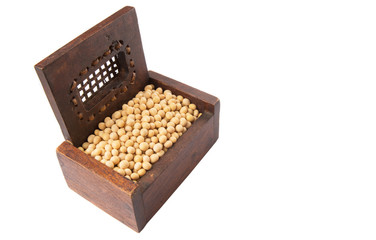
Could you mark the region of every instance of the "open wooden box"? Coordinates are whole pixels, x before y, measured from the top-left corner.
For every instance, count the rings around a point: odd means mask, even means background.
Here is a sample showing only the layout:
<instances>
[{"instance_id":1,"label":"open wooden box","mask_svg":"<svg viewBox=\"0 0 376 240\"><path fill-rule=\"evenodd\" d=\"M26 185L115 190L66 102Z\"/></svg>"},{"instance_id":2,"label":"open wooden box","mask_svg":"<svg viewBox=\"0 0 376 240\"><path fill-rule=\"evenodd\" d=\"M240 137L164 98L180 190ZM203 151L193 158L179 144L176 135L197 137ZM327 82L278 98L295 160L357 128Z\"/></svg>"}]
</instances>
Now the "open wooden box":
<instances>
[{"instance_id":1,"label":"open wooden box","mask_svg":"<svg viewBox=\"0 0 376 240\"><path fill-rule=\"evenodd\" d=\"M125 7L81 35L36 65L35 68L66 140L56 150L59 161L68 186L82 196L106 212L136 231L141 231L146 224L183 181L208 151L218 138L219 116L220 101L215 97L157 73L147 70L138 25L135 9L131 7ZM202 114L163 157L136 183L122 176L77 148L82 144L104 118L110 115L144 88L148 84L153 84L188 98L194 103Z\"/></svg>"}]
</instances>

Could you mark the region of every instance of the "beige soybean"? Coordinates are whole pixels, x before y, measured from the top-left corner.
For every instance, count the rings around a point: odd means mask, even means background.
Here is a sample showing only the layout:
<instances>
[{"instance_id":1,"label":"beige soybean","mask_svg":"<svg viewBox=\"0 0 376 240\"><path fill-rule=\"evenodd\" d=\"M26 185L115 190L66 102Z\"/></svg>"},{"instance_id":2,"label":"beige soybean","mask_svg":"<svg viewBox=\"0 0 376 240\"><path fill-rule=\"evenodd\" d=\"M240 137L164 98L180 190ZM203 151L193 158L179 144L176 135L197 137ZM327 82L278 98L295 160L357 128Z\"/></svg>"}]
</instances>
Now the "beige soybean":
<instances>
[{"instance_id":1,"label":"beige soybean","mask_svg":"<svg viewBox=\"0 0 376 240\"><path fill-rule=\"evenodd\" d=\"M139 147L142 151L146 151L149 147L149 144L145 142L141 142L143 143L140 143Z\"/></svg>"},{"instance_id":2,"label":"beige soybean","mask_svg":"<svg viewBox=\"0 0 376 240\"><path fill-rule=\"evenodd\" d=\"M162 150L163 147L161 143L156 143L158 144L155 144L153 148L154 152L158 152Z\"/></svg>"},{"instance_id":3,"label":"beige soybean","mask_svg":"<svg viewBox=\"0 0 376 240\"><path fill-rule=\"evenodd\" d=\"M129 164L129 162L125 160L123 160L117 165L121 168L124 169L128 168Z\"/></svg>"},{"instance_id":4,"label":"beige soybean","mask_svg":"<svg viewBox=\"0 0 376 240\"><path fill-rule=\"evenodd\" d=\"M137 147L135 154L138 155L142 155L142 150L138 148Z\"/></svg>"},{"instance_id":5,"label":"beige soybean","mask_svg":"<svg viewBox=\"0 0 376 240\"><path fill-rule=\"evenodd\" d=\"M109 160L112 156L111 152L105 152L104 157L104 159Z\"/></svg>"},{"instance_id":6,"label":"beige soybean","mask_svg":"<svg viewBox=\"0 0 376 240\"><path fill-rule=\"evenodd\" d=\"M143 162L150 162L150 157L148 155L144 155L142 158Z\"/></svg>"},{"instance_id":7,"label":"beige soybean","mask_svg":"<svg viewBox=\"0 0 376 240\"><path fill-rule=\"evenodd\" d=\"M171 143L173 142L169 140L164 143L164 147L169 148L171 147L173 143Z\"/></svg>"},{"instance_id":8,"label":"beige soybean","mask_svg":"<svg viewBox=\"0 0 376 240\"><path fill-rule=\"evenodd\" d=\"M184 118L180 118L180 126L181 124L184 128L186 126L187 122L188 121Z\"/></svg>"},{"instance_id":9,"label":"beige soybean","mask_svg":"<svg viewBox=\"0 0 376 240\"><path fill-rule=\"evenodd\" d=\"M113 113L112 117L113 119L117 119L121 117L121 112L119 111L117 111Z\"/></svg>"},{"instance_id":10,"label":"beige soybean","mask_svg":"<svg viewBox=\"0 0 376 240\"><path fill-rule=\"evenodd\" d=\"M150 157L154 152L153 153L153 149L149 149L145 151L145 154Z\"/></svg>"},{"instance_id":11,"label":"beige soybean","mask_svg":"<svg viewBox=\"0 0 376 240\"><path fill-rule=\"evenodd\" d=\"M93 143L93 141L95 136L96 135L92 134L87 138L87 140L89 143Z\"/></svg>"},{"instance_id":12,"label":"beige soybean","mask_svg":"<svg viewBox=\"0 0 376 240\"><path fill-rule=\"evenodd\" d=\"M140 162L136 162L134 166L134 170L137 171L140 169L141 169L142 165L142 163Z\"/></svg>"},{"instance_id":13,"label":"beige soybean","mask_svg":"<svg viewBox=\"0 0 376 240\"><path fill-rule=\"evenodd\" d=\"M114 168L114 163L111 161L106 161L105 165L111 168Z\"/></svg>"},{"instance_id":14,"label":"beige soybean","mask_svg":"<svg viewBox=\"0 0 376 240\"><path fill-rule=\"evenodd\" d=\"M84 142L82 145L83 148L86 149L88 148L89 144L88 142Z\"/></svg>"},{"instance_id":15,"label":"beige soybean","mask_svg":"<svg viewBox=\"0 0 376 240\"><path fill-rule=\"evenodd\" d=\"M190 115L192 114L187 114L186 116L186 120L188 120L190 122L194 121L194 116Z\"/></svg>"},{"instance_id":16,"label":"beige soybean","mask_svg":"<svg viewBox=\"0 0 376 240\"><path fill-rule=\"evenodd\" d=\"M183 131L184 129L184 127L183 126L179 124L179 125L176 126L176 130L178 133Z\"/></svg>"},{"instance_id":17,"label":"beige soybean","mask_svg":"<svg viewBox=\"0 0 376 240\"><path fill-rule=\"evenodd\" d=\"M145 170L150 170L152 168L152 164L149 162L144 162L143 161L142 166Z\"/></svg>"},{"instance_id":18,"label":"beige soybean","mask_svg":"<svg viewBox=\"0 0 376 240\"><path fill-rule=\"evenodd\" d=\"M157 153L158 157L162 157L164 155L165 151L163 150L162 150Z\"/></svg>"},{"instance_id":19,"label":"beige soybean","mask_svg":"<svg viewBox=\"0 0 376 240\"><path fill-rule=\"evenodd\" d=\"M121 146L120 149L121 154L122 153L126 153L127 152L127 148L125 146Z\"/></svg>"},{"instance_id":20,"label":"beige soybean","mask_svg":"<svg viewBox=\"0 0 376 240\"><path fill-rule=\"evenodd\" d=\"M143 161L143 157L140 155L136 155L134 158L134 162L142 162Z\"/></svg>"},{"instance_id":21,"label":"beige soybean","mask_svg":"<svg viewBox=\"0 0 376 240\"><path fill-rule=\"evenodd\" d=\"M125 146L128 147L133 146L133 144L134 144L132 140L128 140L125 142Z\"/></svg>"},{"instance_id":22,"label":"beige soybean","mask_svg":"<svg viewBox=\"0 0 376 240\"><path fill-rule=\"evenodd\" d=\"M138 136L136 140L139 144L143 143L145 140L143 136Z\"/></svg>"},{"instance_id":23,"label":"beige soybean","mask_svg":"<svg viewBox=\"0 0 376 240\"><path fill-rule=\"evenodd\" d=\"M106 126L104 122L100 122L98 125L98 127L100 130L104 130L106 127Z\"/></svg>"},{"instance_id":24,"label":"beige soybean","mask_svg":"<svg viewBox=\"0 0 376 240\"><path fill-rule=\"evenodd\" d=\"M130 161L129 163L129 167L128 168L132 170L134 168L135 162L134 161Z\"/></svg>"},{"instance_id":25,"label":"beige soybean","mask_svg":"<svg viewBox=\"0 0 376 240\"><path fill-rule=\"evenodd\" d=\"M159 142L162 144L164 144L167 140L167 136L165 135L161 135L159 138Z\"/></svg>"},{"instance_id":26,"label":"beige soybean","mask_svg":"<svg viewBox=\"0 0 376 240\"><path fill-rule=\"evenodd\" d=\"M142 168L137 171L137 172L140 177L141 177L146 174L146 170Z\"/></svg>"},{"instance_id":27,"label":"beige soybean","mask_svg":"<svg viewBox=\"0 0 376 240\"><path fill-rule=\"evenodd\" d=\"M176 137L172 136L168 139L173 143L175 143L177 141Z\"/></svg>"},{"instance_id":28,"label":"beige soybean","mask_svg":"<svg viewBox=\"0 0 376 240\"><path fill-rule=\"evenodd\" d=\"M139 179L139 175L136 173L132 173L130 177L134 180L135 180Z\"/></svg>"},{"instance_id":29,"label":"beige soybean","mask_svg":"<svg viewBox=\"0 0 376 240\"><path fill-rule=\"evenodd\" d=\"M112 120L107 120L109 121L105 122L105 124L107 128L111 128L114 123L115 122L111 119Z\"/></svg>"},{"instance_id":30,"label":"beige soybean","mask_svg":"<svg viewBox=\"0 0 376 240\"><path fill-rule=\"evenodd\" d=\"M121 128L122 129L118 129L116 132L119 138L120 138L126 134L126 133L125 129Z\"/></svg>"},{"instance_id":31,"label":"beige soybean","mask_svg":"<svg viewBox=\"0 0 376 240\"><path fill-rule=\"evenodd\" d=\"M175 129L173 126L168 126L167 128L167 132L172 133L176 130Z\"/></svg>"},{"instance_id":32,"label":"beige soybean","mask_svg":"<svg viewBox=\"0 0 376 240\"><path fill-rule=\"evenodd\" d=\"M135 148L131 146L127 148L127 152L131 154L135 153Z\"/></svg>"},{"instance_id":33,"label":"beige soybean","mask_svg":"<svg viewBox=\"0 0 376 240\"><path fill-rule=\"evenodd\" d=\"M117 149L113 149L112 151L111 149L111 154L114 156L118 156L119 155L119 151Z\"/></svg>"},{"instance_id":34,"label":"beige soybean","mask_svg":"<svg viewBox=\"0 0 376 240\"><path fill-rule=\"evenodd\" d=\"M140 130L140 135L144 137L148 134L148 130L145 128L144 128Z\"/></svg>"},{"instance_id":35,"label":"beige soybean","mask_svg":"<svg viewBox=\"0 0 376 240\"><path fill-rule=\"evenodd\" d=\"M127 168L124 170L126 175L131 175L132 173L131 169Z\"/></svg>"},{"instance_id":36,"label":"beige soybean","mask_svg":"<svg viewBox=\"0 0 376 240\"><path fill-rule=\"evenodd\" d=\"M119 149L121 145L119 140L115 140L117 141L113 141L112 144L111 144L114 149Z\"/></svg>"},{"instance_id":37,"label":"beige soybean","mask_svg":"<svg viewBox=\"0 0 376 240\"><path fill-rule=\"evenodd\" d=\"M126 142L129 138L129 136L125 134L126 135L122 135L120 138L121 143L122 142Z\"/></svg>"},{"instance_id":38,"label":"beige soybean","mask_svg":"<svg viewBox=\"0 0 376 240\"><path fill-rule=\"evenodd\" d=\"M125 170L121 168L115 170L117 171L117 172L123 176L125 176Z\"/></svg>"},{"instance_id":39,"label":"beige soybean","mask_svg":"<svg viewBox=\"0 0 376 240\"><path fill-rule=\"evenodd\" d=\"M119 156L120 160L125 160L125 158L126 154L124 153L120 153Z\"/></svg>"},{"instance_id":40,"label":"beige soybean","mask_svg":"<svg viewBox=\"0 0 376 240\"><path fill-rule=\"evenodd\" d=\"M128 153L127 155L126 153L125 160L129 162L130 161L132 161L134 157L133 154Z\"/></svg>"},{"instance_id":41,"label":"beige soybean","mask_svg":"<svg viewBox=\"0 0 376 240\"><path fill-rule=\"evenodd\" d=\"M158 161L159 160L159 156L156 154L152 154L150 157L151 163L154 163Z\"/></svg>"},{"instance_id":42,"label":"beige soybean","mask_svg":"<svg viewBox=\"0 0 376 240\"><path fill-rule=\"evenodd\" d=\"M111 157L110 161L114 163L114 165L116 165L120 162L120 158L118 156L114 156L112 157Z\"/></svg>"}]
</instances>

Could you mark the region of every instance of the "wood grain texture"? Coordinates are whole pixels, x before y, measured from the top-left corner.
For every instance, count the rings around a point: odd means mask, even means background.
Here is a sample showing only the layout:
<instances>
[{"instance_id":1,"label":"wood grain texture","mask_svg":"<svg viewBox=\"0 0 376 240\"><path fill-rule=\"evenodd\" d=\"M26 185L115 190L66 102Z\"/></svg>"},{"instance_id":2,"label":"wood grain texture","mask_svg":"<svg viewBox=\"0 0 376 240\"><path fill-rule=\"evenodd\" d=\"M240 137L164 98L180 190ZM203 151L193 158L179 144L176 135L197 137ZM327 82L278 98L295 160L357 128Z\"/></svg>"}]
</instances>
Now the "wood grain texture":
<instances>
[{"instance_id":1,"label":"wood grain texture","mask_svg":"<svg viewBox=\"0 0 376 240\"><path fill-rule=\"evenodd\" d=\"M127 101L143 88L149 79L135 9L131 7L125 7L78 37L37 64L35 68L65 138L73 142L75 146L82 144L90 133L94 131L100 121L121 107L122 103ZM70 92L75 79L76 85L83 84L86 78L88 81L91 74L95 75L96 69L110 60L116 51L119 55L118 61L120 73L113 79L92 95L97 98L92 101L89 107L82 102L79 91ZM124 42L118 51L115 47L118 42ZM125 86L127 91L122 91ZM75 104L72 103L74 97Z\"/></svg>"},{"instance_id":2,"label":"wood grain texture","mask_svg":"<svg viewBox=\"0 0 376 240\"><path fill-rule=\"evenodd\" d=\"M144 219L140 219L140 214L136 218L136 213L143 212L143 208L135 193L137 184L125 178L116 172L102 164L78 149L66 141L57 148L57 156L65 178L67 183L70 188L112 216L136 231L139 231L139 225L144 224Z\"/></svg>"},{"instance_id":3,"label":"wood grain texture","mask_svg":"<svg viewBox=\"0 0 376 240\"><path fill-rule=\"evenodd\" d=\"M148 175L155 175L149 178L147 176L143 179L145 182L151 180L147 188L143 189L143 197L145 212L145 217L147 221L151 219L153 215L157 212L184 180L204 156L216 140L213 125L213 115L207 112L206 112L195 122L196 126L191 128L176 142L172 148L167 151L165 155L161 158L160 162L154 165L154 171ZM143 181L140 181L140 187L144 186Z\"/></svg>"}]
</instances>

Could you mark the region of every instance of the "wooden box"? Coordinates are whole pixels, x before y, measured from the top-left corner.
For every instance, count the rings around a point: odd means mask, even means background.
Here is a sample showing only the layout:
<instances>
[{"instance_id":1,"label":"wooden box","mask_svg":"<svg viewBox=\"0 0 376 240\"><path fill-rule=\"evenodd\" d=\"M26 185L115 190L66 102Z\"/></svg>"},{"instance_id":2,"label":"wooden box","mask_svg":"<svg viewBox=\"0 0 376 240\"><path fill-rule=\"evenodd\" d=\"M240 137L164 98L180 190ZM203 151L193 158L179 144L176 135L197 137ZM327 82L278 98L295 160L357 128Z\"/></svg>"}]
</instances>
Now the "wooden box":
<instances>
[{"instance_id":1,"label":"wooden box","mask_svg":"<svg viewBox=\"0 0 376 240\"><path fill-rule=\"evenodd\" d=\"M135 9L131 7L125 7L81 35L34 66L66 140L57 149L57 156L68 186L73 190L106 212L136 231L141 231L146 224L183 181L208 151L218 138L219 116L220 103L216 97L154 72L147 70L138 25ZM124 177L78 149L104 118L110 115L150 83L186 97L196 104L202 114L163 157L136 183Z\"/></svg>"}]
</instances>

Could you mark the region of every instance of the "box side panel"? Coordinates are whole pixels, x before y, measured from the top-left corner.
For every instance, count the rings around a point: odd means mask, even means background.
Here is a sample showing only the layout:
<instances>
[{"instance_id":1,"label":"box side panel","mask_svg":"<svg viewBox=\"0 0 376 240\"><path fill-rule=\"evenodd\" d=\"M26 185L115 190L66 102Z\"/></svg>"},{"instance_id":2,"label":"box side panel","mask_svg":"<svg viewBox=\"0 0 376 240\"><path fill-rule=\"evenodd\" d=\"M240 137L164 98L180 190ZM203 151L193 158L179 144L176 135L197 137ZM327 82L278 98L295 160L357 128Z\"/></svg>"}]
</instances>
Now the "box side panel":
<instances>
[{"instance_id":1,"label":"box side panel","mask_svg":"<svg viewBox=\"0 0 376 240\"><path fill-rule=\"evenodd\" d=\"M153 71L149 71L149 82L157 86L158 87L162 87L164 90L167 89L171 90L174 94L181 95L190 99L193 103L197 105L200 112L208 111L214 114L214 112L219 111L219 100L218 98L214 96L202 91L173 79L160 74ZM216 105L218 108L215 108Z\"/></svg>"},{"instance_id":2,"label":"box side panel","mask_svg":"<svg viewBox=\"0 0 376 240\"><path fill-rule=\"evenodd\" d=\"M69 187L83 197L104 211L139 233L139 230L136 218L136 211L133 205L132 194L129 193L115 184L113 179L108 179L103 177L85 165L80 164L80 162L67 156L66 152L61 152L61 146L57 150L57 154L64 176ZM104 174L110 175L116 173L110 169L112 171ZM124 178L120 174L118 178Z\"/></svg>"},{"instance_id":3,"label":"box side panel","mask_svg":"<svg viewBox=\"0 0 376 240\"><path fill-rule=\"evenodd\" d=\"M216 140L218 136L217 130L214 125L215 116L206 112L193 124L198 124L195 129L191 128L175 144L161 159L161 164L166 164L166 168L162 171L144 191L143 194L144 208L146 221L149 221L152 217L168 199L194 168L209 150ZM153 178L153 175L145 175L143 180L148 181L148 178ZM159 167L157 162L155 168ZM154 169L155 174L158 170Z\"/></svg>"}]
</instances>

